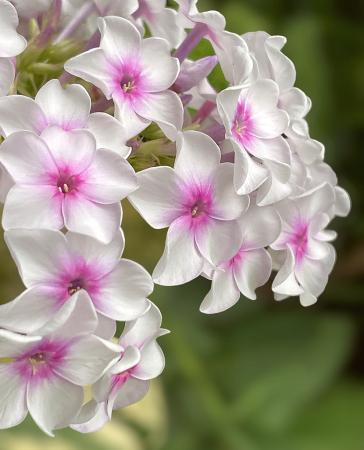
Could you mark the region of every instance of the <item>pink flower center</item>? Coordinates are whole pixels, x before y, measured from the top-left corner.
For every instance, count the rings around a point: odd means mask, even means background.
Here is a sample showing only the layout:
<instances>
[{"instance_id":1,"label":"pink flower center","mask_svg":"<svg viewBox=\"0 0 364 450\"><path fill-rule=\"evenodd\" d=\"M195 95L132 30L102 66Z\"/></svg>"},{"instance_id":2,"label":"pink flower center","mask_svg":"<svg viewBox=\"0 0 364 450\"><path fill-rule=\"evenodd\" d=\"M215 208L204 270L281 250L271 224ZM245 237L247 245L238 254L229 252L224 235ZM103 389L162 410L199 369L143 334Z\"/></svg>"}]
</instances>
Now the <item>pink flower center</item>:
<instances>
[{"instance_id":1,"label":"pink flower center","mask_svg":"<svg viewBox=\"0 0 364 450\"><path fill-rule=\"evenodd\" d=\"M32 367L33 375L35 375L37 370L37 367L40 365L45 364L47 360L47 356L45 353L41 352L38 352L28 357L28 359Z\"/></svg>"},{"instance_id":2,"label":"pink flower center","mask_svg":"<svg viewBox=\"0 0 364 450\"><path fill-rule=\"evenodd\" d=\"M195 218L201 217L205 212L207 205L207 203L204 198L203 200L202 198L196 201L191 208L191 216Z\"/></svg>"},{"instance_id":3,"label":"pink flower center","mask_svg":"<svg viewBox=\"0 0 364 450\"><path fill-rule=\"evenodd\" d=\"M60 175L57 181L57 186L59 191L64 194L68 194L71 191L76 187L76 181L74 176L69 174L64 174Z\"/></svg>"},{"instance_id":4,"label":"pink flower center","mask_svg":"<svg viewBox=\"0 0 364 450\"><path fill-rule=\"evenodd\" d=\"M308 226L305 222L298 221L295 227L295 232L291 234L290 238L288 242L295 254L296 258L298 262L302 260L307 251L308 241L307 230L308 232Z\"/></svg>"},{"instance_id":5,"label":"pink flower center","mask_svg":"<svg viewBox=\"0 0 364 450\"><path fill-rule=\"evenodd\" d=\"M244 102L238 103L238 104L234 119L233 118L231 129L233 137L238 141L243 141L249 138L249 129L252 125L250 116L251 114L250 109Z\"/></svg>"},{"instance_id":6,"label":"pink flower center","mask_svg":"<svg viewBox=\"0 0 364 450\"><path fill-rule=\"evenodd\" d=\"M87 284L86 280L84 278L80 277L78 278L76 278L69 283L68 286L68 294L71 296L75 293L82 289L85 289L86 291Z\"/></svg>"},{"instance_id":7,"label":"pink flower center","mask_svg":"<svg viewBox=\"0 0 364 450\"><path fill-rule=\"evenodd\" d=\"M126 93L131 93L132 90L136 87L135 85L135 81L134 77L130 74L129 73L125 73L122 78L120 84L125 94Z\"/></svg>"}]
</instances>

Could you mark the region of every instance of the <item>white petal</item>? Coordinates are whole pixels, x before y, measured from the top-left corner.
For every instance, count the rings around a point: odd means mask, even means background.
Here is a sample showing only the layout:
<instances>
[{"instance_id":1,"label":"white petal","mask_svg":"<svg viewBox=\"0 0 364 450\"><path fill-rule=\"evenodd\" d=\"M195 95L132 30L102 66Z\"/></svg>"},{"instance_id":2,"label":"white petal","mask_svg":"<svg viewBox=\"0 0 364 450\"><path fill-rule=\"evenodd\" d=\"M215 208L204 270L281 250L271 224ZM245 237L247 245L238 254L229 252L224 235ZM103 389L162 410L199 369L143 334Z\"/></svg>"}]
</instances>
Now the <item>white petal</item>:
<instances>
[{"instance_id":1,"label":"white petal","mask_svg":"<svg viewBox=\"0 0 364 450\"><path fill-rule=\"evenodd\" d=\"M183 123L183 106L180 97L175 92L168 90L165 91L152 93L145 93L135 101L134 107L137 114L143 118L157 123L169 140L176 141L177 132L182 129Z\"/></svg>"},{"instance_id":2,"label":"white petal","mask_svg":"<svg viewBox=\"0 0 364 450\"><path fill-rule=\"evenodd\" d=\"M87 127L92 133L95 136L97 144L97 148L104 148L109 149L117 153L121 156L125 158L129 156L131 149L125 145L127 140L127 137L125 131L120 122L110 115L105 113L100 112L98 113L94 113L89 116L87 123Z\"/></svg>"},{"instance_id":3,"label":"white petal","mask_svg":"<svg viewBox=\"0 0 364 450\"><path fill-rule=\"evenodd\" d=\"M0 161L12 177L16 183L34 185L48 185L52 184L52 176L58 177L58 170L53 158L46 143L39 137L32 132L26 131L22 131L11 134L1 146L0 153Z\"/></svg>"},{"instance_id":4,"label":"white petal","mask_svg":"<svg viewBox=\"0 0 364 450\"><path fill-rule=\"evenodd\" d=\"M237 221L236 220L228 221L223 221L215 219L211 219L205 227L201 227L196 230L196 243L199 250L205 259L216 267L220 264L228 261L236 255L242 244L243 239L241 231Z\"/></svg>"},{"instance_id":5,"label":"white petal","mask_svg":"<svg viewBox=\"0 0 364 450\"><path fill-rule=\"evenodd\" d=\"M300 295L299 297L301 305L306 307L309 306L310 306L317 302L317 298L307 291L306 291L301 294Z\"/></svg>"},{"instance_id":6,"label":"white petal","mask_svg":"<svg viewBox=\"0 0 364 450\"><path fill-rule=\"evenodd\" d=\"M233 182L234 164L227 162L219 165L216 171L211 185L214 193L213 208L209 215L214 218L224 220L232 220L236 219L243 214L243 212L249 207L249 197L238 195L235 190Z\"/></svg>"},{"instance_id":7,"label":"white petal","mask_svg":"<svg viewBox=\"0 0 364 450\"><path fill-rule=\"evenodd\" d=\"M75 385L57 375L53 375L50 379L45 379L39 380L36 378L30 380L27 391L27 403L30 414L36 423L43 432L53 437L52 430L63 428L68 426L81 409L84 397L83 388Z\"/></svg>"},{"instance_id":8,"label":"white petal","mask_svg":"<svg viewBox=\"0 0 364 450\"><path fill-rule=\"evenodd\" d=\"M326 212L334 203L335 199L335 195L333 187L328 183L324 183L316 188L301 195L302 196L297 197L296 201L299 201L298 206L302 217L309 221L316 215Z\"/></svg>"},{"instance_id":9,"label":"white petal","mask_svg":"<svg viewBox=\"0 0 364 450\"><path fill-rule=\"evenodd\" d=\"M64 67L66 71L72 74L92 83L102 90L107 99L110 99L116 85L115 80L119 78L119 73L108 60L104 51L100 48L96 48L80 54L72 58L66 62Z\"/></svg>"},{"instance_id":10,"label":"white petal","mask_svg":"<svg viewBox=\"0 0 364 450\"><path fill-rule=\"evenodd\" d=\"M129 21L120 17L112 17L98 18L98 24L101 34L101 41L100 46L106 54L108 59L116 66L121 63L128 63L130 60L134 62L136 61L140 51L141 41L141 36L137 28Z\"/></svg>"},{"instance_id":11,"label":"white petal","mask_svg":"<svg viewBox=\"0 0 364 450\"><path fill-rule=\"evenodd\" d=\"M93 399L83 406L80 413L73 421L73 424L69 427L75 430L82 433L89 433L101 430L106 424L109 419L107 414L106 403L98 403Z\"/></svg>"},{"instance_id":12,"label":"white petal","mask_svg":"<svg viewBox=\"0 0 364 450\"><path fill-rule=\"evenodd\" d=\"M153 290L153 283L150 275L143 267L133 261L122 259L114 269L100 280L100 289L97 295L93 299L97 310L108 317L116 320L123 321L134 320L145 312L149 307L149 302L146 298Z\"/></svg>"},{"instance_id":13,"label":"white petal","mask_svg":"<svg viewBox=\"0 0 364 450\"><path fill-rule=\"evenodd\" d=\"M2 363L0 366L0 429L6 429L17 425L24 420L27 414L26 397L26 380L24 379L16 372L14 364L10 363Z\"/></svg>"},{"instance_id":14,"label":"white petal","mask_svg":"<svg viewBox=\"0 0 364 450\"><path fill-rule=\"evenodd\" d=\"M41 107L45 115L48 124L57 124L67 131L75 129L80 129L85 128L91 107L91 100L89 95L84 87L78 84L68 85L64 90L58 79L53 79L44 85L38 92L35 98L36 103Z\"/></svg>"},{"instance_id":15,"label":"white petal","mask_svg":"<svg viewBox=\"0 0 364 450\"><path fill-rule=\"evenodd\" d=\"M0 99L0 129L2 130L2 134L6 137L17 131L32 131L39 135L47 124L44 114L42 110L33 99L20 95L12 95ZM0 57L0 75L2 72L1 64L2 60ZM1 74L0 77L0 86L2 86L1 79ZM0 89L0 96L1 94L1 87Z\"/></svg>"},{"instance_id":16,"label":"white petal","mask_svg":"<svg viewBox=\"0 0 364 450\"><path fill-rule=\"evenodd\" d=\"M5 233L5 239L13 257L17 265L24 284L28 287L43 283L49 283L58 278L67 266L71 266L71 260L68 254L67 241L63 233L55 230L10 230Z\"/></svg>"},{"instance_id":17,"label":"white petal","mask_svg":"<svg viewBox=\"0 0 364 450\"><path fill-rule=\"evenodd\" d=\"M106 244L111 242L118 232L121 222L122 212L120 202L108 205L97 203L90 201L77 192L75 195L70 196L66 195L63 206L64 222L68 230L78 233L84 234L95 238Z\"/></svg>"},{"instance_id":18,"label":"white petal","mask_svg":"<svg viewBox=\"0 0 364 450\"><path fill-rule=\"evenodd\" d=\"M303 290L298 283L295 277L295 257L293 252L289 245L287 245L286 260L273 281L272 289L275 293L292 296L302 294Z\"/></svg>"},{"instance_id":19,"label":"white petal","mask_svg":"<svg viewBox=\"0 0 364 450\"><path fill-rule=\"evenodd\" d=\"M17 55L24 51L27 45L27 42L24 37L18 34L16 30L19 24L19 21L17 12L13 5L7 1L2 0L0 3L0 39L1 43L0 50L0 57L12 57Z\"/></svg>"},{"instance_id":20,"label":"white petal","mask_svg":"<svg viewBox=\"0 0 364 450\"><path fill-rule=\"evenodd\" d=\"M60 172L65 169L75 175L79 174L85 170L91 163L94 158L96 147L96 140L90 131L86 130L77 130L65 131L58 125L50 125L43 131L41 136L48 145L50 151L57 165Z\"/></svg>"},{"instance_id":21,"label":"white petal","mask_svg":"<svg viewBox=\"0 0 364 450\"><path fill-rule=\"evenodd\" d=\"M54 371L60 376L79 386L85 386L93 383L99 379L120 357L120 351L114 343L115 348L112 347L110 342L102 339L96 336L90 335L82 338L70 347L70 353L65 356L61 364L54 368Z\"/></svg>"},{"instance_id":22,"label":"white petal","mask_svg":"<svg viewBox=\"0 0 364 450\"><path fill-rule=\"evenodd\" d=\"M278 237L281 231L281 220L279 215L275 209L268 207L258 207L252 201L248 209L238 220L240 226L243 234L243 246L244 250L247 250L266 247L274 242Z\"/></svg>"},{"instance_id":23,"label":"white petal","mask_svg":"<svg viewBox=\"0 0 364 450\"><path fill-rule=\"evenodd\" d=\"M89 236L71 232L67 232L66 237L68 250L72 260L76 261L82 259L87 267L97 267L98 276L100 277L105 275L115 268L119 261L125 246L125 239L124 234L121 229L119 229L114 239L107 245Z\"/></svg>"},{"instance_id":24,"label":"white petal","mask_svg":"<svg viewBox=\"0 0 364 450\"><path fill-rule=\"evenodd\" d=\"M253 160L248 154L245 149L241 149L237 144L233 143L235 153L234 174L234 184L236 192L240 195L242 195L250 193L257 189L269 176L269 172L267 168Z\"/></svg>"},{"instance_id":25,"label":"white petal","mask_svg":"<svg viewBox=\"0 0 364 450\"><path fill-rule=\"evenodd\" d=\"M15 358L21 356L33 347L35 343L39 342L42 338L39 336L27 336L20 334L15 333L11 331L0 329L0 358L7 357Z\"/></svg>"},{"instance_id":26,"label":"white petal","mask_svg":"<svg viewBox=\"0 0 364 450\"><path fill-rule=\"evenodd\" d=\"M62 213L62 203L61 196L56 186L19 186L15 185L10 191L5 202L2 221L3 229L8 230L13 228L34 229L61 229L64 224Z\"/></svg>"},{"instance_id":27,"label":"white petal","mask_svg":"<svg viewBox=\"0 0 364 450\"><path fill-rule=\"evenodd\" d=\"M268 280L270 276L272 268L272 264L271 257L265 249L260 248L260 249L245 251L241 253L241 259L234 260L234 276L240 292L249 299L255 300L256 298L255 289L264 285Z\"/></svg>"},{"instance_id":28,"label":"white petal","mask_svg":"<svg viewBox=\"0 0 364 450\"><path fill-rule=\"evenodd\" d=\"M122 357L109 371L112 374L119 374L131 369L139 363L141 358L141 354L138 348L134 346L129 346L125 348L125 351ZM95 395L95 399L96 397L99 401L99 397ZM92 391L96 393L96 389Z\"/></svg>"},{"instance_id":29,"label":"white petal","mask_svg":"<svg viewBox=\"0 0 364 450\"><path fill-rule=\"evenodd\" d=\"M95 335L102 338L103 339L107 340L111 340L115 335L116 331L116 321L105 316L99 313L97 316L98 316L98 325L94 332Z\"/></svg>"},{"instance_id":30,"label":"white petal","mask_svg":"<svg viewBox=\"0 0 364 450\"><path fill-rule=\"evenodd\" d=\"M348 193L342 188L336 185L334 189L335 193L335 215L339 216L340 217L345 217L349 214L351 207L351 201Z\"/></svg>"},{"instance_id":31,"label":"white petal","mask_svg":"<svg viewBox=\"0 0 364 450\"><path fill-rule=\"evenodd\" d=\"M14 81L15 75L15 70L14 65L11 58L0 58L0 97L5 96L8 94ZM1 122L0 124L0 131L1 129Z\"/></svg>"},{"instance_id":32,"label":"white petal","mask_svg":"<svg viewBox=\"0 0 364 450\"><path fill-rule=\"evenodd\" d=\"M37 334L37 330L49 321L61 307L53 296L53 288L45 285L40 286L38 285L26 290L19 296L11 302L0 306L0 326L16 332Z\"/></svg>"},{"instance_id":33,"label":"white petal","mask_svg":"<svg viewBox=\"0 0 364 450\"><path fill-rule=\"evenodd\" d=\"M288 183L283 183L278 180L271 172L267 180L258 188L256 200L257 204L261 207L272 205L285 199L289 197L292 193L292 186Z\"/></svg>"},{"instance_id":34,"label":"white petal","mask_svg":"<svg viewBox=\"0 0 364 450\"><path fill-rule=\"evenodd\" d=\"M115 110L114 115L116 119L120 122L124 129L126 138L130 139L134 137L145 129L151 122L151 120L140 116L135 112L134 104L130 101L125 101L124 96L118 92L114 92L113 98L115 106Z\"/></svg>"},{"instance_id":35,"label":"white petal","mask_svg":"<svg viewBox=\"0 0 364 450\"><path fill-rule=\"evenodd\" d=\"M281 136L269 139L263 139L251 137L245 146L248 151L254 156L258 158L266 160L270 160L290 166L291 162L291 154L289 146L285 139ZM285 180L280 181L288 181L289 173L288 176Z\"/></svg>"},{"instance_id":36,"label":"white petal","mask_svg":"<svg viewBox=\"0 0 364 450\"><path fill-rule=\"evenodd\" d=\"M221 154L219 148L212 138L205 134L197 131L186 131L178 134L176 145L177 145L177 155L174 168L177 174L186 182L188 181L197 183L199 185L208 181L213 173L220 163Z\"/></svg>"},{"instance_id":37,"label":"white petal","mask_svg":"<svg viewBox=\"0 0 364 450\"><path fill-rule=\"evenodd\" d=\"M125 348L129 346L135 346L140 349L143 345L156 336L160 329L162 318L160 311L152 302L149 310L136 320L126 323L118 343Z\"/></svg>"},{"instance_id":38,"label":"white petal","mask_svg":"<svg viewBox=\"0 0 364 450\"><path fill-rule=\"evenodd\" d=\"M140 361L131 371L132 376L139 379L144 380L149 380L154 378L160 375L164 369L165 363L165 359L162 351L160 347L157 343L155 339L153 339L143 346L141 353L141 357Z\"/></svg>"},{"instance_id":39,"label":"white petal","mask_svg":"<svg viewBox=\"0 0 364 450\"><path fill-rule=\"evenodd\" d=\"M139 60L143 69L140 89L147 92L156 92L163 91L169 88L176 79L179 71L179 62L177 58L171 57L169 43L164 39L154 37L150 38L144 39L142 43L142 47Z\"/></svg>"},{"instance_id":40,"label":"white petal","mask_svg":"<svg viewBox=\"0 0 364 450\"><path fill-rule=\"evenodd\" d=\"M113 407L116 409L122 408L133 404L141 400L147 393L150 385L150 381L140 380L133 377L130 377L127 381L122 387L119 391L116 397Z\"/></svg>"},{"instance_id":41,"label":"white petal","mask_svg":"<svg viewBox=\"0 0 364 450\"><path fill-rule=\"evenodd\" d=\"M165 166L163 167L157 167L149 168L138 173L137 176L139 188L128 196L129 200L136 209L142 216L153 228L158 229L167 227L176 219L182 215L183 211L180 199L180 190L178 184L183 184L172 168Z\"/></svg>"},{"instance_id":42,"label":"white petal","mask_svg":"<svg viewBox=\"0 0 364 450\"><path fill-rule=\"evenodd\" d=\"M104 204L116 203L120 201L132 192L136 190L138 186L137 182L137 178L133 168L125 159L114 152L110 150L102 149L98 149L92 162L88 168L82 174L83 181L77 188L80 193L90 200L96 202Z\"/></svg>"},{"instance_id":43,"label":"white petal","mask_svg":"<svg viewBox=\"0 0 364 450\"><path fill-rule=\"evenodd\" d=\"M303 258L300 265L296 270L296 275L299 281L306 291L307 291L314 296L317 297L322 293L326 285L328 280L328 276L332 268L331 254L329 253L324 259L320 260L314 260L308 257Z\"/></svg>"},{"instance_id":44,"label":"white petal","mask_svg":"<svg viewBox=\"0 0 364 450\"><path fill-rule=\"evenodd\" d=\"M213 275L211 289L206 296L200 306L200 311L207 314L212 314L224 311L233 306L240 299L240 293L233 275L232 267L225 269L225 272L219 272L215 271Z\"/></svg>"},{"instance_id":45,"label":"white petal","mask_svg":"<svg viewBox=\"0 0 364 450\"><path fill-rule=\"evenodd\" d=\"M50 334L52 334L58 338L77 337L94 333L98 325L98 318L92 302L86 291L82 290L71 296L51 319L42 327L36 330L36 334L44 336ZM80 321L80 317L82 317L82 321Z\"/></svg>"},{"instance_id":46,"label":"white petal","mask_svg":"<svg viewBox=\"0 0 364 450\"><path fill-rule=\"evenodd\" d=\"M203 268L203 258L200 254L195 244L194 234L189 230L189 218L181 217L172 222L167 234L165 250L153 273L153 278L156 283L163 285L174 285L183 284L197 277L201 272Z\"/></svg>"}]
</instances>

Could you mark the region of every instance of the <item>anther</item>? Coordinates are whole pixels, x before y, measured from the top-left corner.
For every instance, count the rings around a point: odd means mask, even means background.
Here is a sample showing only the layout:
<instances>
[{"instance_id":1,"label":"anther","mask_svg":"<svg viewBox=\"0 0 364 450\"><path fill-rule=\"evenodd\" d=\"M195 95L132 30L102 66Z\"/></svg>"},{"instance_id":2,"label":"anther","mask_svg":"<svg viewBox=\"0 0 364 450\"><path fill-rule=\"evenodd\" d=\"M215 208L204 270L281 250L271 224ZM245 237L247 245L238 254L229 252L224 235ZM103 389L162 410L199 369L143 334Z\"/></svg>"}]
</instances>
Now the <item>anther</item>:
<instances>
[{"instance_id":1,"label":"anther","mask_svg":"<svg viewBox=\"0 0 364 450\"><path fill-rule=\"evenodd\" d=\"M191 215L194 216L195 216L198 210L198 207L197 206L193 208L191 212Z\"/></svg>"},{"instance_id":2,"label":"anther","mask_svg":"<svg viewBox=\"0 0 364 450\"><path fill-rule=\"evenodd\" d=\"M69 188L67 184L64 184L63 187L64 192L67 193L69 192Z\"/></svg>"},{"instance_id":3,"label":"anther","mask_svg":"<svg viewBox=\"0 0 364 450\"><path fill-rule=\"evenodd\" d=\"M123 84L122 88L125 93L129 92L128 91L133 89L134 87L134 81L130 81L126 84L127 83Z\"/></svg>"},{"instance_id":4,"label":"anther","mask_svg":"<svg viewBox=\"0 0 364 450\"><path fill-rule=\"evenodd\" d=\"M60 187L58 187L58 189L62 194L62 188Z\"/></svg>"}]
</instances>

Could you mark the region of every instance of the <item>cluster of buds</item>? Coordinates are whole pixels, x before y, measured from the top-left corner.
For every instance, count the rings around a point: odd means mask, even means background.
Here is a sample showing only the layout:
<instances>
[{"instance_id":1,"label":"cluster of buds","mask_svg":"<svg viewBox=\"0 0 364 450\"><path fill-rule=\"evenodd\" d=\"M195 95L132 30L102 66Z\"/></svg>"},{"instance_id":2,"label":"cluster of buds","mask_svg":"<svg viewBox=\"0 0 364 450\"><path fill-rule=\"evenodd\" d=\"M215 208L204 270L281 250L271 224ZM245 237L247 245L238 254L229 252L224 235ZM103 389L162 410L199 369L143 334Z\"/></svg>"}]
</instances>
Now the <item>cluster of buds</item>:
<instances>
[{"instance_id":1,"label":"cluster of buds","mask_svg":"<svg viewBox=\"0 0 364 450\"><path fill-rule=\"evenodd\" d=\"M3 140L0 147L2 222L7 244L27 290L0 308L0 358L7 358L0 366L0 428L12 427L23 421L28 411L40 428L52 437L53 430L69 426L83 433L98 430L111 418L112 410L134 404L146 395L150 380L158 376L164 368L164 356L155 339L168 332L161 328L161 312L147 297L153 292L153 282L163 285L180 285L201 275L211 280L211 289L201 303L200 312L218 313L232 307L242 295L256 300L255 290L268 282L274 269L272 289L276 301L298 295L302 306L313 305L324 289L336 258L331 242L337 234L325 228L335 216L346 216L351 208L348 193L337 185L335 173L324 161L324 146L310 137L306 117L312 101L295 85L295 67L281 51L286 39L261 32L239 35L225 31L225 19L218 11L198 12L195 0L178 0L178 10L167 8L164 0L0 0L0 130ZM121 258L124 247L121 200L127 198L149 225L157 229L168 228L164 252L151 277L138 263ZM216 54L196 61L186 59L203 38L209 40ZM219 62L228 87L218 93L206 78ZM83 387L92 385L93 398L84 404ZM117 321L126 323L119 340L114 337Z\"/></svg>"}]
</instances>

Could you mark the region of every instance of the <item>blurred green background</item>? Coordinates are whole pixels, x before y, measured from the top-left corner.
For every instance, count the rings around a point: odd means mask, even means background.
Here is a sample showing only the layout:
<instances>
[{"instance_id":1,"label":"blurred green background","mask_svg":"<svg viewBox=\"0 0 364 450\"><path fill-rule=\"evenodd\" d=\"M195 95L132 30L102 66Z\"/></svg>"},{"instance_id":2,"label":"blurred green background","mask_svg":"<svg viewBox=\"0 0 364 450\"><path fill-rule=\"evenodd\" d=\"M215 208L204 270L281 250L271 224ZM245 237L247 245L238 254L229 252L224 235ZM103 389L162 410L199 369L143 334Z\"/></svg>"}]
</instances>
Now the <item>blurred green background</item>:
<instances>
[{"instance_id":1,"label":"blurred green background","mask_svg":"<svg viewBox=\"0 0 364 450\"><path fill-rule=\"evenodd\" d=\"M326 145L326 160L338 174L339 184L349 191L353 202L352 212L347 219L335 219L331 227L340 233L335 245L338 253L338 261L325 292L314 306L304 310L296 297L277 304L268 287L259 289L257 302L242 298L231 310L209 317L198 312L199 305L209 288L208 280L199 279L180 287L156 287L151 298L163 312L163 326L171 330L171 334L160 339L167 363L164 373L152 383L150 392L141 403L117 412L103 431L89 435L81 435L69 429L56 432L56 438L52 439L42 434L29 418L15 429L1 431L0 450L7 450L344 450L364 450L364 364L362 355L364 347L364 213L361 206L364 195L364 26L364 4L357 0L199 0L199 10L217 9L227 17L227 30L239 33L261 30L286 36L289 41L283 51L293 60L297 70L297 85L313 100L313 108L308 117L312 137ZM125 200L123 227L126 235L126 258L134 259L152 271L163 250L165 230L152 230ZM1 240L0 290L2 303L10 301L23 290L16 268ZM216 68L210 79L216 86L223 86L220 72ZM203 43L195 56L212 52L209 43Z\"/></svg>"}]
</instances>

